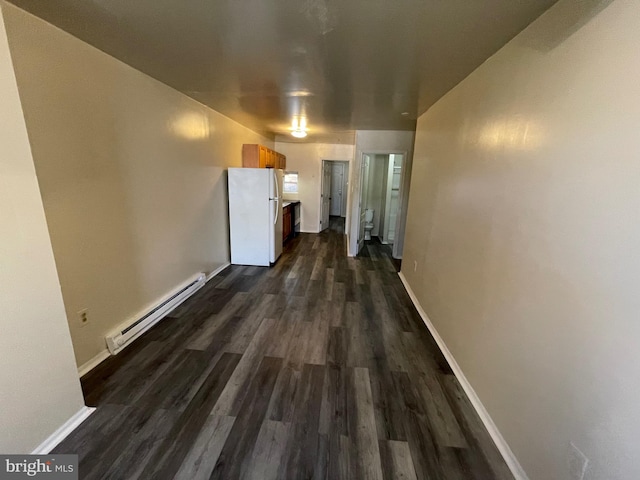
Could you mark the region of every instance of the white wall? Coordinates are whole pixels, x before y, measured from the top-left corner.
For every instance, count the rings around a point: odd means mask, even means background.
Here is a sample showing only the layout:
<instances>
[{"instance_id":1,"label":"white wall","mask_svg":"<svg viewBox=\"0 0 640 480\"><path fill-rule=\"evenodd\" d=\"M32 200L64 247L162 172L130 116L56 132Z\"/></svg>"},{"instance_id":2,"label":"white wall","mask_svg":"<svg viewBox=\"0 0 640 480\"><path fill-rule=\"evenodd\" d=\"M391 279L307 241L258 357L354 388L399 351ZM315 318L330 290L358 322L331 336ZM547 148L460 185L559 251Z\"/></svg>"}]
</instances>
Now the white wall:
<instances>
[{"instance_id":1,"label":"white wall","mask_svg":"<svg viewBox=\"0 0 640 480\"><path fill-rule=\"evenodd\" d=\"M360 173L363 153L406 153L403 188L408 189L411 176L411 167L413 155L414 131L388 131L358 130L356 134L356 141L354 159L351 165L350 174L350 198L348 209L351 213L349 221L351 226L348 235L349 255L354 256L357 252L357 239L359 228L359 202L351 201L360 197ZM397 241L394 245L394 256L402 257L403 241ZM400 208L399 218L406 218L408 195L406 201ZM404 227L400 233L404 236Z\"/></svg>"},{"instance_id":2,"label":"white wall","mask_svg":"<svg viewBox=\"0 0 640 480\"><path fill-rule=\"evenodd\" d=\"M591 2L562 0L419 118L403 266L402 272L531 480L569 480L567 460L569 442L574 442L592 461L586 480L640 479L640 294L640 134L640 28L640 1Z\"/></svg>"},{"instance_id":3,"label":"white wall","mask_svg":"<svg viewBox=\"0 0 640 480\"><path fill-rule=\"evenodd\" d=\"M287 171L297 171L299 175L299 191L298 195L288 193L285 198L299 200L301 204L301 232L318 232L320 227L321 203L322 160L335 160L352 162L354 150L354 145L337 144L297 143L276 142L275 150L287 156Z\"/></svg>"},{"instance_id":4,"label":"white wall","mask_svg":"<svg viewBox=\"0 0 640 480\"><path fill-rule=\"evenodd\" d=\"M29 453L84 406L73 357L73 352L46 222L19 98L2 16L4 8L0 3L0 127L0 418L0 453Z\"/></svg>"},{"instance_id":5,"label":"white wall","mask_svg":"<svg viewBox=\"0 0 640 480\"><path fill-rule=\"evenodd\" d=\"M9 41L58 270L78 365L85 363L105 349L104 334L160 298L197 272L209 272L229 261L226 168L241 165L241 147L243 143L273 144L259 135L16 7L5 4ZM76 312L86 308L91 322L80 329Z\"/></svg>"}]
</instances>

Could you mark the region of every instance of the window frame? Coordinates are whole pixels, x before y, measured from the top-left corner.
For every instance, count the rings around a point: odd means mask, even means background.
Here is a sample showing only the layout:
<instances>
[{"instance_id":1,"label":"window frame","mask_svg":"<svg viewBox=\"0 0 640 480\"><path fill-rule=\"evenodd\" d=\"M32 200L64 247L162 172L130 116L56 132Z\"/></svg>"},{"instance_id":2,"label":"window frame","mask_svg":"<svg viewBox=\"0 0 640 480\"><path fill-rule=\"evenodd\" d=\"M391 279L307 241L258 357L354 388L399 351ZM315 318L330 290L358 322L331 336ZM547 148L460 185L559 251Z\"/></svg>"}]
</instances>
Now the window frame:
<instances>
[{"instance_id":1,"label":"window frame","mask_svg":"<svg viewBox=\"0 0 640 480\"><path fill-rule=\"evenodd\" d=\"M283 179L283 193L288 194L286 193L293 194L299 194L299 171L290 171L288 170L284 172ZM286 179L287 175L295 175L295 182L290 182L292 181L287 182ZM287 185L295 185L295 190L287 190Z\"/></svg>"}]
</instances>

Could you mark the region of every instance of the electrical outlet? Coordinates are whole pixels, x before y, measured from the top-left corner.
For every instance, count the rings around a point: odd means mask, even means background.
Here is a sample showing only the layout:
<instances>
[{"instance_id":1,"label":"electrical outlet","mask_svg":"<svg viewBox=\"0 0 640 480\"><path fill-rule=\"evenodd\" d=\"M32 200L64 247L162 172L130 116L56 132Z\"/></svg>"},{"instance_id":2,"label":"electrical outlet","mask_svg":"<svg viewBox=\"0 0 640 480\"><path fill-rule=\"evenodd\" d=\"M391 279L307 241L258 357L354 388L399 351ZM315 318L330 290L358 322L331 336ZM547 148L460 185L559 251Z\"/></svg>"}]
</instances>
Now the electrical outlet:
<instances>
[{"instance_id":1,"label":"electrical outlet","mask_svg":"<svg viewBox=\"0 0 640 480\"><path fill-rule=\"evenodd\" d=\"M81 327L83 327L89 323L88 311L87 309L83 309L79 311L78 310L77 315L80 328Z\"/></svg>"},{"instance_id":2,"label":"electrical outlet","mask_svg":"<svg viewBox=\"0 0 640 480\"><path fill-rule=\"evenodd\" d=\"M414 272L418 271L417 270L418 264L418 262L414 260Z\"/></svg>"},{"instance_id":3,"label":"electrical outlet","mask_svg":"<svg viewBox=\"0 0 640 480\"><path fill-rule=\"evenodd\" d=\"M588 466L589 461L587 457L571 442L569 448L568 458L569 476L570 480L583 480Z\"/></svg>"}]
</instances>

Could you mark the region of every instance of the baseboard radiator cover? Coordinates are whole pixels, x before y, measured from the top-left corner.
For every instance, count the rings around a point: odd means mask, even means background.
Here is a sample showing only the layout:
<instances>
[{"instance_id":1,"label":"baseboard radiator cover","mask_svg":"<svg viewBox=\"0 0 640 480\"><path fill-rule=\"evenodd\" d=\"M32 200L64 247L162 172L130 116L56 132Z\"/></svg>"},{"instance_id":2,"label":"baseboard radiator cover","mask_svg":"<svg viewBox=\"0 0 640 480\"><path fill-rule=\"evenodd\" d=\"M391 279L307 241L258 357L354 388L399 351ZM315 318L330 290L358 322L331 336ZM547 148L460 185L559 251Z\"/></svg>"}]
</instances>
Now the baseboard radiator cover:
<instances>
[{"instance_id":1,"label":"baseboard radiator cover","mask_svg":"<svg viewBox=\"0 0 640 480\"><path fill-rule=\"evenodd\" d=\"M148 308L139 314L123 323L116 329L111 332L105 337L108 350L113 355L118 353L137 338L157 323L169 313L206 284L206 275L203 273L199 273L162 299L155 306Z\"/></svg>"}]
</instances>

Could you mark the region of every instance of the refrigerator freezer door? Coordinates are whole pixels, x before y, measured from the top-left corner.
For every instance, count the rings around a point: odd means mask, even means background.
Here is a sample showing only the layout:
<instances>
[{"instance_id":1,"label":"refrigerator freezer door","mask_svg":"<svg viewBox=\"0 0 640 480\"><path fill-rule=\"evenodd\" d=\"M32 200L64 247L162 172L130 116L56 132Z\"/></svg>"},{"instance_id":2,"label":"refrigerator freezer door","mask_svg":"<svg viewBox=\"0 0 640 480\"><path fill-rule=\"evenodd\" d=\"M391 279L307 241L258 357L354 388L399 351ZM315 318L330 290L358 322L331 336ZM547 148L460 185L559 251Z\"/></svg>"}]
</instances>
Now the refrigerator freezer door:
<instances>
[{"instance_id":1,"label":"refrigerator freezer door","mask_svg":"<svg viewBox=\"0 0 640 480\"><path fill-rule=\"evenodd\" d=\"M271 249L271 238L273 234L274 226L270 219L271 215L270 186L272 182L272 176L269 169L237 168L230 168L228 174L229 198L229 212L231 255L231 264L266 266L270 265Z\"/></svg>"},{"instance_id":2,"label":"refrigerator freezer door","mask_svg":"<svg viewBox=\"0 0 640 480\"><path fill-rule=\"evenodd\" d=\"M282 252L283 229L282 222L282 206L283 170L268 169L272 174L270 182L270 192L271 196L270 209L270 220L273 227L270 236L270 260L272 264L278 259Z\"/></svg>"}]
</instances>

